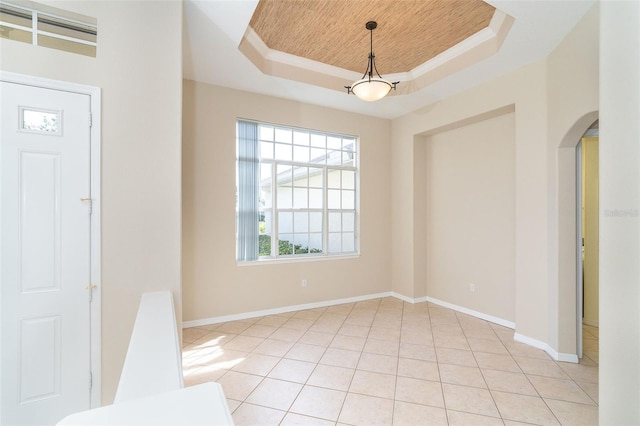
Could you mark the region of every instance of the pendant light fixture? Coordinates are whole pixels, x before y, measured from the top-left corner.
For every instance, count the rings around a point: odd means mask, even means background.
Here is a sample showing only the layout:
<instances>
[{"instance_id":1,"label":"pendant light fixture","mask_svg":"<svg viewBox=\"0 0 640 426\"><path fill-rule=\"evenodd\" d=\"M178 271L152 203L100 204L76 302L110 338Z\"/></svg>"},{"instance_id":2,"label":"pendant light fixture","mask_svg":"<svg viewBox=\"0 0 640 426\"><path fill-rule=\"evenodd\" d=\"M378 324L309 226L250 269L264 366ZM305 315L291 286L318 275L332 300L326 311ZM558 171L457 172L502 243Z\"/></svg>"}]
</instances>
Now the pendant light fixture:
<instances>
[{"instance_id":1,"label":"pendant light fixture","mask_svg":"<svg viewBox=\"0 0 640 426\"><path fill-rule=\"evenodd\" d=\"M370 53L368 59L368 64L367 69L361 79L355 82L350 86L345 86L348 94L353 93L359 98L365 101L375 101L381 99L387 95L391 89L396 89L396 85L400 82L391 82L381 77L375 65L375 56L373 53L373 31L377 26L377 22L373 21L368 21L365 26L370 32Z\"/></svg>"}]
</instances>

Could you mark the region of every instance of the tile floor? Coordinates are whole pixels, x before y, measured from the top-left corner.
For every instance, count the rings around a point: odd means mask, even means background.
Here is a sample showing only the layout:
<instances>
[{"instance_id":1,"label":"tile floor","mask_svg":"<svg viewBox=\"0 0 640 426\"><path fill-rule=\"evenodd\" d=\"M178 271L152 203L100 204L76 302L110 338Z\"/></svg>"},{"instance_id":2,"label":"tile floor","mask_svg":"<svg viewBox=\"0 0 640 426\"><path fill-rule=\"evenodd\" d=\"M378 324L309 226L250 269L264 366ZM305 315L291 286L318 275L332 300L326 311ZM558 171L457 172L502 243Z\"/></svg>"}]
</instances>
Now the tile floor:
<instances>
[{"instance_id":1,"label":"tile floor","mask_svg":"<svg viewBox=\"0 0 640 426\"><path fill-rule=\"evenodd\" d=\"M555 362L544 352L513 340L513 330L428 303L410 304L394 298L383 298L200 327L183 329L183 361L186 386L217 380L223 387L236 425L512 425L528 424L579 425L598 424L598 328L584 326L584 356L580 364Z\"/></svg>"}]
</instances>

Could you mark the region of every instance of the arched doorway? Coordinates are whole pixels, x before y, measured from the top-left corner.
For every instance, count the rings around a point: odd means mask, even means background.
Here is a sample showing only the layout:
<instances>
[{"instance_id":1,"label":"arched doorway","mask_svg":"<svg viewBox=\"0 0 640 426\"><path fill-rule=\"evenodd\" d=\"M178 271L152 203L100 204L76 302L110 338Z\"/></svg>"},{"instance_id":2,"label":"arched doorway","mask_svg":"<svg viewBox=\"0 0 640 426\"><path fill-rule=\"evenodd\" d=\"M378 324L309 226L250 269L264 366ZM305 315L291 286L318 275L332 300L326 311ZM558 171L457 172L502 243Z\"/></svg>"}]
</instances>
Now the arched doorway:
<instances>
[{"instance_id":1,"label":"arched doorway","mask_svg":"<svg viewBox=\"0 0 640 426\"><path fill-rule=\"evenodd\" d=\"M594 111L581 116L565 135L558 148L558 280L558 352L562 353L582 355L582 260L582 247L580 223L581 211L581 200L578 195L581 191L580 181L578 177L579 168L577 158L577 146L583 137L598 119L598 112Z\"/></svg>"}]
</instances>

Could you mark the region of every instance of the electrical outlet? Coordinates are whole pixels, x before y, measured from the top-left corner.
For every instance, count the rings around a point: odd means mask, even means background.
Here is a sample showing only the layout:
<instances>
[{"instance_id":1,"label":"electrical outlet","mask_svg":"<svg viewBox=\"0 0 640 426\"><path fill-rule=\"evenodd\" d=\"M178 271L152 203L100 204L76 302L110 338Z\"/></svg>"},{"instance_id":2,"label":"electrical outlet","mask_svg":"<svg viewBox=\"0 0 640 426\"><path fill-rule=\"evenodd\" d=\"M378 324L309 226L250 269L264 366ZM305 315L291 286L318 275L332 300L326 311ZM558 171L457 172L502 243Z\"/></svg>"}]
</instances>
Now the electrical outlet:
<instances>
[{"instance_id":1,"label":"electrical outlet","mask_svg":"<svg viewBox=\"0 0 640 426\"><path fill-rule=\"evenodd\" d=\"M306 279L302 279L301 283L302 287L307 287L307 283L308 284Z\"/></svg>"},{"instance_id":2,"label":"electrical outlet","mask_svg":"<svg viewBox=\"0 0 640 426\"><path fill-rule=\"evenodd\" d=\"M471 292L475 292L475 285L474 283L470 283L469 286L469 291Z\"/></svg>"}]
</instances>

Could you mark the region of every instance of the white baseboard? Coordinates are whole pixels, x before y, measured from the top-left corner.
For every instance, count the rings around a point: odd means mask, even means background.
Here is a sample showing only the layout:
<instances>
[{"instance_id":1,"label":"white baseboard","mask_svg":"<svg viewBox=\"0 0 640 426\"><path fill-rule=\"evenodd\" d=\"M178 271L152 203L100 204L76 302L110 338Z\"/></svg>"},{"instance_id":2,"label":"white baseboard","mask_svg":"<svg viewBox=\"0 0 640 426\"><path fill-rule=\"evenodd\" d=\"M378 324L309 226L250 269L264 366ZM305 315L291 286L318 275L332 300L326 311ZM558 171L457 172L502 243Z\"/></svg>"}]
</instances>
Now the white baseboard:
<instances>
[{"instance_id":1,"label":"white baseboard","mask_svg":"<svg viewBox=\"0 0 640 426\"><path fill-rule=\"evenodd\" d=\"M391 296L404 301L408 303L414 304L424 302L428 301L426 297L416 298L411 298L395 292L391 292Z\"/></svg>"},{"instance_id":2,"label":"white baseboard","mask_svg":"<svg viewBox=\"0 0 640 426\"><path fill-rule=\"evenodd\" d=\"M523 335L518 333L514 333L514 340L545 351L551 358L557 361L575 363L579 362L578 356L575 354L559 353L551 347L546 343L540 341Z\"/></svg>"},{"instance_id":3,"label":"white baseboard","mask_svg":"<svg viewBox=\"0 0 640 426\"><path fill-rule=\"evenodd\" d=\"M428 302L506 327L515 330L515 323L511 321L506 320L433 298L429 297L411 298L395 292L385 292L375 294L297 305L231 315L207 318L198 320L184 321L181 326L185 328L208 325L285 313L302 310L318 308L348 303L352 303L386 297L393 297L412 304L424 302ZM546 343L531 338L514 332L514 340L537 348L543 350L555 360L559 361L575 363L579 362L577 355L573 354L558 353Z\"/></svg>"},{"instance_id":4,"label":"white baseboard","mask_svg":"<svg viewBox=\"0 0 640 426\"><path fill-rule=\"evenodd\" d=\"M503 326L508 328L515 329L515 323L513 322L496 317L476 311L453 304L429 297L425 297L426 301L441 306L466 314Z\"/></svg>"},{"instance_id":5,"label":"white baseboard","mask_svg":"<svg viewBox=\"0 0 640 426\"><path fill-rule=\"evenodd\" d=\"M352 303L357 302L386 297L395 297L392 292L386 292L374 294L354 297L341 299L290 306L279 308L270 309L231 315L207 318L198 320L184 321L181 328L185 328L208 325L253 318L279 314L302 310L318 308L348 303Z\"/></svg>"}]
</instances>

